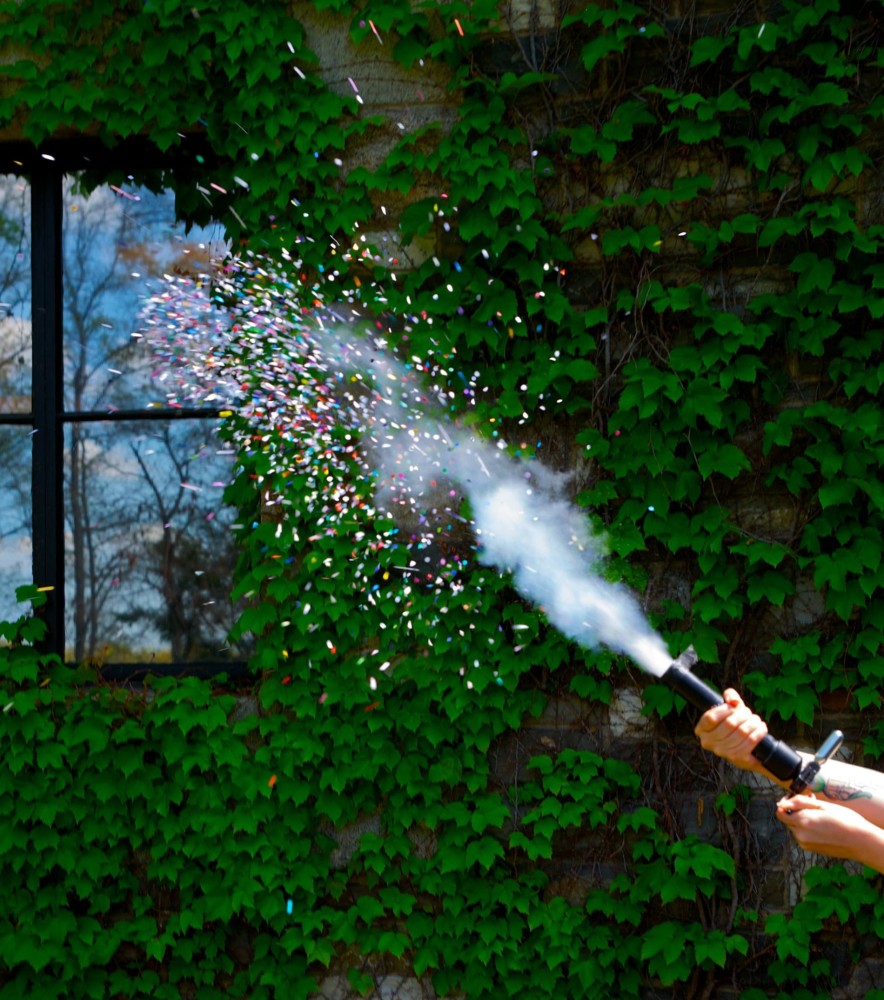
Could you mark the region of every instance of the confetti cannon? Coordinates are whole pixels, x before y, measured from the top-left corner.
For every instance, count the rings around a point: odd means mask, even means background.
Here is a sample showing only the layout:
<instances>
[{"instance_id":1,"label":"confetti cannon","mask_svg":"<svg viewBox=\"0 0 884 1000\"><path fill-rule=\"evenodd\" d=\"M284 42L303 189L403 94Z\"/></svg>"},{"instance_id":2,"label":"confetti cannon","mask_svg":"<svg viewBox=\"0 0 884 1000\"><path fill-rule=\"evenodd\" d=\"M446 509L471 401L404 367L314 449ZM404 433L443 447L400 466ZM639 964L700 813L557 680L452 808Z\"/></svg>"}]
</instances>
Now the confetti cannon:
<instances>
[{"instance_id":1,"label":"confetti cannon","mask_svg":"<svg viewBox=\"0 0 884 1000\"><path fill-rule=\"evenodd\" d=\"M768 733L754 749L753 754L764 767L779 780L790 783L790 793L799 795L810 785L823 765L837 752L843 740L843 732L835 729L823 742L812 759L805 764L804 760L794 749ZM725 702L720 694L691 672L691 668L697 662L698 656L692 647L688 647L661 676L661 680L692 705L704 712Z\"/></svg>"}]
</instances>

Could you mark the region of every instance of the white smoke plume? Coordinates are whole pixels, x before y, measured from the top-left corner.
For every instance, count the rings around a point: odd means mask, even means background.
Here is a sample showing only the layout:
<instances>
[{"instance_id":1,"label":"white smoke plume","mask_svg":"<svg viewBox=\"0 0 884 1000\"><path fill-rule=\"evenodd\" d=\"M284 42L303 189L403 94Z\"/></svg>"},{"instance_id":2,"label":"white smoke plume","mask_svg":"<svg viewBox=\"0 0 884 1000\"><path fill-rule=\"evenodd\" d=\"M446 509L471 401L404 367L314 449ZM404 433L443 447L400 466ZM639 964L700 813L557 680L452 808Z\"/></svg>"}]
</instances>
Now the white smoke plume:
<instances>
[{"instance_id":1,"label":"white smoke plume","mask_svg":"<svg viewBox=\"0 0 884 1000\"><path fill-rule=\"evenodd\" d=\"M379 482L396 479L397 489L418 504L443 477L456 482L469 499L480 562L511 573L515 587L524 597L541 607L554 626L583 647L603 645L629 656L639 667L656 676L661 676L673 661L661 637L651 628L634 596L624 586L606 581L601 574L605 553L604 537L591 533L586 514L565 499L567 477L514 457L448 421L439 407L424 401L415 418L414 375L377 345L351 332L338 340L344 372L370 371L385 406L374 419L372 456L379 469Z\"/></svg>"}]
</instances>

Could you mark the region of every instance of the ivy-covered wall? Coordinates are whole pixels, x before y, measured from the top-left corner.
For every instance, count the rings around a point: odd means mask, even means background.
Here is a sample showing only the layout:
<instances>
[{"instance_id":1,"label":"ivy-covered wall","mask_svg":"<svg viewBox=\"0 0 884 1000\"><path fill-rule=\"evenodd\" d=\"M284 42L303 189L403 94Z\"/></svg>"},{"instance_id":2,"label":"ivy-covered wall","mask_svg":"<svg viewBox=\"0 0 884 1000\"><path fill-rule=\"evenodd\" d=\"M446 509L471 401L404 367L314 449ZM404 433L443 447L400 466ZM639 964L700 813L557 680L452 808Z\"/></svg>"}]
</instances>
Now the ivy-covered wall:
<instances>
[{"instance_id":1,"label":"ivy-covered wall","mask_svg":"<svg viewBox=\"0 0 884 1000\"><path fill-rule=\"evenodd\" d=\"M610 535L611 571L634 587L674 652L693 642L710 681L738 686L785 736L808 745L839 721L854 759L875 766L882 753L882 295L882 4L812 0L751 4L399 2L52 2L25 0L0 4L0 139L148 135L160 148L182 148L198 132L213 150L214 206L237 241L262 255L297 254L300 282L396 316L411 316L409 351L446 354L455 389L460 368L481 371L486 391L459 415L469 425L574 476L574 500ZM477 566L441 615L427 594L380 587L370 604L352 585L352 536L320 532L296 502L285 507L285 524L306 540L295 548L261 501L304 490L259 449L242 453L227 499L243 511L237 593L262 595L240 624L259 637L248 689L189 678L154 680L138 691L104 684L33 652L36 619L6 625L0 661L0 831L0 997L306 997L320 995L515 997L851 997L884 995L880 950L884 910L875 881L839 866L807 867L770 823L770 798L695 750L691 715L617 656L571 645L494 570ZM377 649L396 666L376 691L367 682ZM193 178L178 177L181 212L201 209ZM376 553L379 582L400 556L387 546Z\"/></svg>"}]
</instances>

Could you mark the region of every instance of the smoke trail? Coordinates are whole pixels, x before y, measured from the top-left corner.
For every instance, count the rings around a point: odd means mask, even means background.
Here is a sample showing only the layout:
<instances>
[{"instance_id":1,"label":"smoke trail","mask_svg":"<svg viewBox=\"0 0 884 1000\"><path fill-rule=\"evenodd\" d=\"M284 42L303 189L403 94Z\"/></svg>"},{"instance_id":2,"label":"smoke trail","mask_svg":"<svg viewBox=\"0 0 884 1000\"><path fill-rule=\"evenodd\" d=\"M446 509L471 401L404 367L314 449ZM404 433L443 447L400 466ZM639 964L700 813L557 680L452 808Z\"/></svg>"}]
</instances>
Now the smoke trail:
<instances>
[{"instance_id":1,"label":"smoke trail","mask_svg":"<svg viewBox=\"0 0 884 1000\"><path fill-rule=\"evenodd\" d=\"M372 455L385 479L398 471L400 492L407 492L415 503L426 497L427 486L444 476L457 482L468 496L479 547L479 561L511 573L515 587L525 597L542 607L552 624L583 647L607 646L625 654L654 676L661 676L673 662L661 637L652 630L633 595L625 587L605 581L601 573L605 551L603 538L590 532L585 513L565 500L567 477L511 456L446 421L443 412L426 401L418 412L408 402L409 373L400 363L351 331L338 341L341 361L347 371L356 371L369 359L386 406L394 414L409 407L413 416L404 425L382 420L384 441L373 435Z\"/></svg>"}]
</instances>

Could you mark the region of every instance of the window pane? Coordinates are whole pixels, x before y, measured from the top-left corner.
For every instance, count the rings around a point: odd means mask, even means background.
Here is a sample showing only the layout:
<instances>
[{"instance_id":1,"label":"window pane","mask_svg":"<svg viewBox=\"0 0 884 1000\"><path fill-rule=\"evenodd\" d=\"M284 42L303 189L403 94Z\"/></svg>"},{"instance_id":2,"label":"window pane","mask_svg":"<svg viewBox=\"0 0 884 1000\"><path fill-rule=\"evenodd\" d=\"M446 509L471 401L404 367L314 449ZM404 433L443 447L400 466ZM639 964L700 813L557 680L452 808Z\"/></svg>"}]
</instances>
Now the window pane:
<instances>
[{"instance_id":1,"label":"window pane","mask_svg":"<svg viewBox=\"0 0 884 1000\"><path fill-rule=\"evenodd\" d=\"M222 492L229 479L233 455L217 438L214 421L188 419L171 421L73 423L66 428L66 656L77 662L92 658L100 662L118 662L222 660L241 658L248 651L229 647L226 636L236 616L229 597L235 558L230 527L234 513L221 505Z\"/></svg>"},{"instance_id":2,"label":"window pane","mask_svg":"<svg viewBox=\"0 0 884 1000\"><path fill-rule=\"evenodd\" d=\"M65 408L71 411L101 410L177 404L178 400L154 374L150 349L135 336L138 312L155 279L165 273L193 275L207 272L210 258L223 252L222 227L185 229L185 224L175 221L173 192L156 193L140 185L102 185L87 195L78 193L77 176L65 177L63 222L64 282Z\"/></svg>"},{"instance_id":3,"label":"window pane","mask_svg":"<svg viewBox=\"0 0 884 1000\"><path fill-rule=\"evenodd\" d=\"M19 617L21 613L29 609L29 605L18 605L15 599L15 589L20 586L33 583L31 533L31 433L29 428L22 426L0 426L0 621L8 621Z\"/></svg>"},{"instance_id":4,"label":"window pane","mask_svg":"<svg viewBox=\"0 0 884 1000\"><path fill-rule=\"evenodd\" d=\"M10 175L0 175L0 413L25 413L31 410L31 371L30 238L30 189L26 179Z\"/></svg>"}]
</instances>

